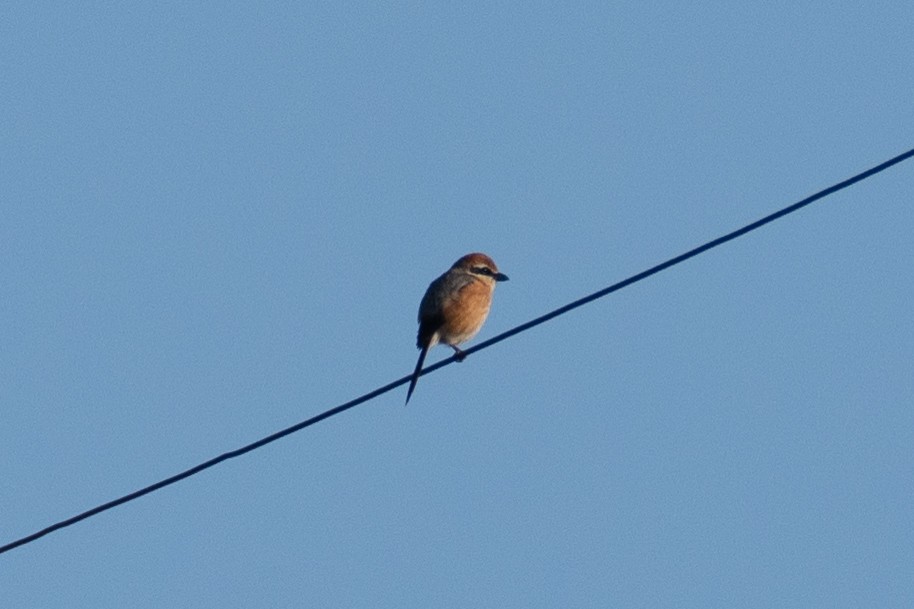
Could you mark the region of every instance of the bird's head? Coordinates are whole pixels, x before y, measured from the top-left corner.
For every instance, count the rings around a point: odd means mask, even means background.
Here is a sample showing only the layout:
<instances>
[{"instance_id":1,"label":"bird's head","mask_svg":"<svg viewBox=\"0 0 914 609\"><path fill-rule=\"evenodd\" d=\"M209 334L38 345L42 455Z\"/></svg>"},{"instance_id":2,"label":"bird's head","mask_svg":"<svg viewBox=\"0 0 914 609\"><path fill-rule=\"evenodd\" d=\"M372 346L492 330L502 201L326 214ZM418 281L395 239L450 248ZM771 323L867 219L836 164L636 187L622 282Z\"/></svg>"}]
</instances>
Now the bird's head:
<instances>
[{"instance_id":1,"label":"bird's head","mask_svg":"<svg viewBox=\"0 0 914 609\"><path fill-rule=\"evenodd\" d=\"M451 269L458 269L475 275L487 281L496 282L507 281L508 277L499 271L496 264L488 255L481 253L472 253L464 256L454 263Z\"/></svg>"}]
</instances>

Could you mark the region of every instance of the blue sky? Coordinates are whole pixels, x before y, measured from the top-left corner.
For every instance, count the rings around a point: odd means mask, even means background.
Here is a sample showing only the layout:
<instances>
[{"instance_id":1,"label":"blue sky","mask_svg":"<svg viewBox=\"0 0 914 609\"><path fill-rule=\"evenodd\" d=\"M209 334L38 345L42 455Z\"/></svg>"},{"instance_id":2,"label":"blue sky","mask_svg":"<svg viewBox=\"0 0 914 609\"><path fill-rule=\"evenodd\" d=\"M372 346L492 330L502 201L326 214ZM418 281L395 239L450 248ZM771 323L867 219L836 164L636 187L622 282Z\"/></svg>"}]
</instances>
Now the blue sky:
<instances>
[{"instance_id":1,"label":"blue sky","mask_svg":"<svg viewBox=\"0 0 914 609\"><path fill-rule=\"evenodd\" d=\"M12 2L0 9L0 285L0 405L0 544L10 541L271 433L407 374L415 363L416 308L428 283L467 251L487 251L506 274L480 341L769 213L913 147L911 3L573 3L461 3L458 7L401 3L44 4ZM7 607L820 607L900 607L914 597L914 341L912 259L914 168L909 161L765 228L423 378L406 409L405 387L236 460L0 556L0 605Z\"/></svg>"}]
</instances>

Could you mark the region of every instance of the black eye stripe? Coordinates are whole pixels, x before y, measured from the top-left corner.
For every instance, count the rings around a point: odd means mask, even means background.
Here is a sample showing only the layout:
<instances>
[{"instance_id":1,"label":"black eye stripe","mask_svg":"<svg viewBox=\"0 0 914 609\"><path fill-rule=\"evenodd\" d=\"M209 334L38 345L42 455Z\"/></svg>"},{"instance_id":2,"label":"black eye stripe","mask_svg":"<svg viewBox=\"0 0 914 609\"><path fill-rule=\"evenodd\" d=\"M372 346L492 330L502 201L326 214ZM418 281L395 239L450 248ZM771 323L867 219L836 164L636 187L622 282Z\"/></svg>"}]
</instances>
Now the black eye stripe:
<instances>
[{"instance_id":1,"label":"black eye stripe","mask_svg":"<svg viewBox=\"0 0 914 609\"><path fill-rule=\"evenodd\" d=\"M492 270L487 267L472 267L471 272L478 274L491 276L493 274Z\"/></svg>"}]
</instances>

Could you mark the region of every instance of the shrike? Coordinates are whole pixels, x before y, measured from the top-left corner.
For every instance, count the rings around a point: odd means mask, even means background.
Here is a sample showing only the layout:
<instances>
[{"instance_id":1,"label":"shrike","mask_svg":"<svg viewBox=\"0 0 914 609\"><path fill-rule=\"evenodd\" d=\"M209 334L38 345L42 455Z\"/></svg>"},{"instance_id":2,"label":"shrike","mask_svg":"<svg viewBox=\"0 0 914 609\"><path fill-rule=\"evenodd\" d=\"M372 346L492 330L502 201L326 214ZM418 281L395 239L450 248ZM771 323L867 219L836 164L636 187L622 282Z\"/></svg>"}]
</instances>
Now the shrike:
<instances>
[{"instance_id":1,"label":"shrike","mask_svg":"<svg viewBox=\"0 0 914 609\"><path fill-rule=\"evenodd\" d=\"M454 350L458 361L462 361L466 355L456 346L471 339L478 333L487 317L496 283L509 280L507 276L499 272L495 262L487 255L480 253L471 253L462 257L454 263L450 269L431 283L421 301L418 315L419 327L416 346L421 350L417 364L411 379L406 400L408 402L414 390L428 350L440 343L448 345Z\"/></svg>"}]
</instances>

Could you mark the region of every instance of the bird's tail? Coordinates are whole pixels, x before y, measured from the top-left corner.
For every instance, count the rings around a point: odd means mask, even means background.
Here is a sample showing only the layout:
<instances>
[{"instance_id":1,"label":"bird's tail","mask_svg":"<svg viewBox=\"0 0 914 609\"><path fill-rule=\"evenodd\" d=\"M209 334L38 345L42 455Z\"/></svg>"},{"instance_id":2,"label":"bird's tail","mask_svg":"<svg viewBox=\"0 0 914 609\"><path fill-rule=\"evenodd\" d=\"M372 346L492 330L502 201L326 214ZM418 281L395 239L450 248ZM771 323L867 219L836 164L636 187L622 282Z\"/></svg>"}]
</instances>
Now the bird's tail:
<instances>
[{"instance_id":1,"label":"bird's tail","mask_svg":"<svg viewBox=\"0 0 914 609\"><path fill-rule=\"evenodd\" d=\"M422 347L420 353L416 366L411 378L405 404L408 404L410 398L414 390L420 375L424 361L426 357L429 347L427 344L426 346Z\"/></svg>"}]
</instances>

